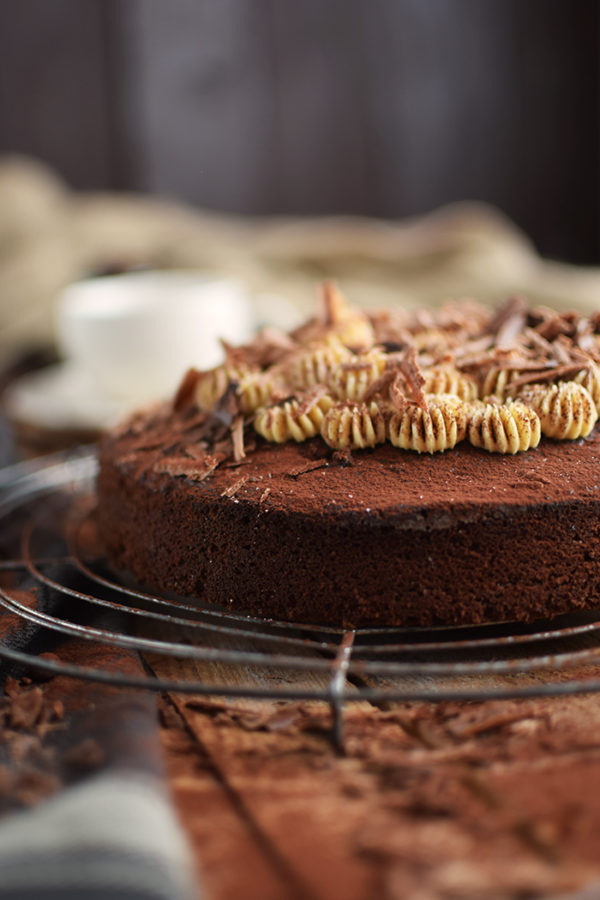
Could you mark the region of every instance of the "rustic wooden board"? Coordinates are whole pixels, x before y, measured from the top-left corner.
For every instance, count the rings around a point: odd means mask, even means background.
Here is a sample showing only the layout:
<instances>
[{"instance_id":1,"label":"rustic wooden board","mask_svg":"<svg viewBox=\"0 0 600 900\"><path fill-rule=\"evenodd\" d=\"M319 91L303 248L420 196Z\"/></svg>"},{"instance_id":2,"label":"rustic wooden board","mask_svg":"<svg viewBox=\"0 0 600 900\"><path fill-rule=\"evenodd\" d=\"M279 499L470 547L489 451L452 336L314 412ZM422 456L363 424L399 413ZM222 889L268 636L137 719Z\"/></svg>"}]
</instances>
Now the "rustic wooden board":
<instances>
[{"instance_id":1,"label":"rustic wooden board","mask_svg":"<svg viewBox=\"0 0 600 900\"><path fill-rule=\"evenodd\" d=\"M193 843L211 900L261 897L360 900L364 898L513 898L567 892L600 878L597 848L600 838L600 696L589 694L576 697L437 704L387 702L379 708L364 702L349 705L345 713L345 755L337 753L330 740L331 715L328 705L170 695L166 744L176 801ZM151 667L163 677L199 675L214 679L210 666L152 658ZM534 685L548 675L487 676L484 683ZM557 679L599 677L596 666L552 675Z\"/></svg>"},{"instance_id":2,"label":"rustic wooden board","mask_svg":"<svg viewBox=\"0 0 600 900\"><path fill-rule=\"evenodd\" d=\"M337 757L329 744L320 713L300 711L296 723L279 732L245 710L196 708L180 697L171 699L181 715L189 741L188 764L199 757L223 791L222 809L210 803L210 834L205 821L205 772L198 788L194 779L174 782L177 802L194 844L211 898L261 896L261 885L247 879L244 858L251 843L254 862L262 857L268 876L269 896L318 898L489 897L543 896L573 889L600 877L597 849L600 832L600 808L595 795L600 782L599 704L596 696L556 701L440 706L406 705L398 710L348 713L347 756Z\"/></svg>"}]
</instances>

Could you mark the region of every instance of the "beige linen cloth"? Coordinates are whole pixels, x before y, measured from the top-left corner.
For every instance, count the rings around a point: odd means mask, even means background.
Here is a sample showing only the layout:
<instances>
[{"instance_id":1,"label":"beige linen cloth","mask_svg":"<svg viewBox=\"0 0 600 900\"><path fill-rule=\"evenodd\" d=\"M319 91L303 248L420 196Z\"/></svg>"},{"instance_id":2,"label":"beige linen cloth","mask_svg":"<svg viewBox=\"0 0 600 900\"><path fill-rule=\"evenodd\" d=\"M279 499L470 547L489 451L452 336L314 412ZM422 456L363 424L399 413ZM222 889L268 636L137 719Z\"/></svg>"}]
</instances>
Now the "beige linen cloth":
<instances>
[{"instance_id":1,"label":"beige linen cloth","mask_svg":"<svg viewBox=\"0 0 600 900\"><path fill-rule=\"evenodd\" d=\"M518 290L536 302L588 311L600 308L600 268L585 269L541 259L526 236L499 212L482 204L465 203L449 206L426 216L402 222L379 221L356 217L289 218L240 218L205 212L159 198L132 194L71 192L50 169L25 157L0 158L0 362L27 346L52 341L52 306L61 288L73 280L113 265L200 269L240 277L272 310L278 296L293 300L302 314L313 308L316 283L324 277L337 278L351 301L364 306L434 304L449 298L471 296L492 302Z\"/></svg>"}]
</instances>

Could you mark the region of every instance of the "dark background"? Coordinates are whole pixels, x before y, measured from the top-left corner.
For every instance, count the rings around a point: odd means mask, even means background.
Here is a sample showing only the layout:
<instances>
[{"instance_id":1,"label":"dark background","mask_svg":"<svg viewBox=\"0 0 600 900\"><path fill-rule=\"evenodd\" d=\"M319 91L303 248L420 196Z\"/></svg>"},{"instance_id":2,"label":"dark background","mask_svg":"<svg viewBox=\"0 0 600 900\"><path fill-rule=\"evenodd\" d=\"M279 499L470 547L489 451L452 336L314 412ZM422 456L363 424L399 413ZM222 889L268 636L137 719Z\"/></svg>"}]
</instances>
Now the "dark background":
<instances>
[{"instance_id":1,"label":"dark background","mask_svg":"<svg viewBox=\"0 0 600 900\"><path fill-rule=\"evenodd\" d=\"M600 261L599 94L599 2L593 0L5 0L0 4L0 153L18 151L38 156L55 166L75 188L135 189L171 195L208 208L245 213L357 213L389 217L417 214L453 200L474 199L494 202L530 234L543 254L579 262Z\"/></svg>"}]
</instances>

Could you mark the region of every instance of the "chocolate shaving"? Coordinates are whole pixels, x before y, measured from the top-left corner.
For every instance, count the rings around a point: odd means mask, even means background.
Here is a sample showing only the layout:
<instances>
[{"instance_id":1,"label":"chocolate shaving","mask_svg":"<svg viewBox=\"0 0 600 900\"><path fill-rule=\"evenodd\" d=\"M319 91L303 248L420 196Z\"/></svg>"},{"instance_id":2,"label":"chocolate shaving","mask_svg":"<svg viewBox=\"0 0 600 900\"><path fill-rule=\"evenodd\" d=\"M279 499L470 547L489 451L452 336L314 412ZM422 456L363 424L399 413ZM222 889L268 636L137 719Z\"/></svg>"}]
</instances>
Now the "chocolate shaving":
<instances>
[{"instance_id":1,"label":"chocolate shaving","mask_svg":"<svg viewBox=\"0 0 600 900\"><path fill-rule=\"evenodd\" d=\"M563 335L560 335L551 345L554 357L560 365L567 365L572 362L572 352L573 346L571 341Z\"/></svg>"},{"instance_id":2,"label":"chocolate shaving","mask_svg":"<svg viewBox=\"0 0 600 900\"><path fill-rule=\"evenodd\" d=\"M468 359L470 356L479 357L492 346L494 340L492 335L485 335L481 337L467 341L463 346L457 346L453 348L454 359Z\"/></svg>"},{"instance_id":3,"label":"chocolate shaving","mask_svg":"<svg viewBox=\"0 0 600 900\"><path fill-rule=\"evenodd\" d=\"M462 342L466 336L473 336L481 334L489 320L489 311L474 299L465 298L458 302L452 301L444 303L441 308L434 313L435 317L434 322L435 326L447 332L455 332Z\"/></svg>"},{"instance_id":4,"label":"chocolate shaving","mask_svg":"<svg viewBox=\"0 0 600 900\"><path fill-rule=\"evenodd\" d=\"M521 295L515 295L507 300L492 317L485 331L496 336L495 344L500 347L507 347L511 346L515 338L522 330L526 322L527 303Z\"/></svg>"},{"instance_id":5,"label":"chocolate shaving","mask_svg":"<svg viewBox=\"0 0 600 900\"><path fill-rule=\"evenodd\" d=\"M326 468L330 465L327 459L321 459L308 462L302 466L293 469L285 473L285 476L296 479L300 476L314 470L322 468Z\"/></svg>"},{"instance_id":6,"label":"chocolate shaving","mask_svg":"<svg viewBox=\"0 0 600 900\"><path fill-rule=\"evenodd\" d=\"M580 363L545 369L537 372L532 371L511 381L507 388L507 393L514 394L519 388L529 384L559 380L563 378L569 378L581 371L582 367Z\"/></svg>"},{"instance_id":7,"label":"chocolate shaving","mask_svg":"<svg viewBox=\"0 0 600 900\"><path fill-rule=\"evenodd\" d=\"M236 469L245 466L251 463L247 456L245 458L238 461L233 460L233 459L223 463L221 467L224 469ZM245 446L246 452L248 452L248 446Z\"/></svg>"},{"instance_id":8,"label":"chocolate shaving","mask_svg":"<svg viewBox=\"0 0 600 900\"><path fill-rule=\"evenodd\" d=\"M375 397L375 395L384 391L396 377L397 369L390 367L366 389L363 395L363 402L367 403Z\"/></svg>"},{"instance_id":9,"label":"chocolate shaving","mask_svg":"<svg viewBox=\"0 0 600 900\"><path fill-rule=\"evenodd\" d=\"M531 371L536 372L543 369L556 369L556 361L551 359L546 361L534 360L516 356L507 356L509 357L492 359L490 365L501 370Z\"/></svg>"},{"instance_id":10,"label":"chocolate shaving","mask_svg":"<svg viewBox=\"0 0 600 900\"><path fill-rule=\"evenodd\" d=\"M145 433L152 424L156 424L159 418L156 414L159 409L163 414L161 418L165 418L163 405L160 406L136 412L127 418L113 429L112 434L117 438L127 435L135 436ZM169 408L168 413L172 410Z\"/></svg>"},{"instance_id":11,"label":"chocolate shaving","mask_svg":"<svg viewBox=\"0 0 600 900\"><path fill-rule=\"evenodd\" d=\"M248 480L248 476L243 476L240 478L221 493L221 496L230 498L235 496L236 493L245 485Z\"/></svg>"},{"instance_id":12,"label":"chocolate shaving","mask_svg":"<svg viewBox=\"0 0 600 900\"><path fill-rule=\"evenodd\" d=\"M542 322L536 326L535 330L544 337L551 341L555 339L561 334L564 334L573 337L576 331L580 316L575 312L556 313L550 310L551 314L546 316Z\"/></svg>"},{"instance_id":13,"label":"chocolate shaving","mask_svg":"<svg viewBox=\"0 0 600 900\"><path fill-rule=\"evenodd\" d=\"M304 347L312 343L323 340L327 333L327 329L323 322L320 318L312 318L295 329L290 333L290 337L294 340L299 347Z\"/></svg>"},{"instance_id":14,"label":"chocolate shaving","mask_svg":"<svg viewBox=\"0 0 600 900\"><path fill-rule=\"evenodd\" d=\"M242 414L240 412L235 418L231 426L231 432L234 460L238 462L245 458L244 437L244 419Z\"/></svg>"},{"instance_id":15,"label":"chocolate shaving","mask_svg":"<svg viewBox=\"0 0 600 900\"><path fill-rule=\"evenodd\" d=\"M22 693L22 688L19 683L15 678L11 676L7 676L5 680L4 687L4 692L6 696L12 699L16 697Z\"/></svg>"},{"instance_id":16,"label":"chocolate shaving","mask_svg":"<svg viewBox=\"0 0 600 900\"><path fill-rule=\"evenodd\" d=\"M191 458L203 463L207 456L207 447L206 443L198 443L185 446L184 450L185 454Z\"/></svg>"},{"instance_id":17,"label":"chocolate shaving","mask_svg":"<svg viewBox=\"0 0 600 900\"><path fill-rule=\"evenodd\" d=\"M425 381L417 361L416 351L414 346L410 346L404 353L399 362L400 369L406 380L409 389L412 394L415 401L419 407L425 410L427 409L427 402L422 389Z\"/></svg>"},{"instance_id":18,"label":"chocolate shaving","mask_svg":"<svg viewBox=\"0 0 600 900\"><path fill-rule=\"evenodd\" d=\"M317 385L299 398L299 405L296 411L296 416L299 417L306 414L311 407L323 396L327 394L328 388L324 385Z\"/></svg>"},{"instance_id":19,"label":"chocolate shaving","mask_svg":"<svg viewBox=\"0 0 600 900\"><path fill-rule=\"evenodd\" d=\"M8 713L7 721L10 727L18 729L29 729L33 727L38 720L42 711L44 700L41 688L35 687L13 697Z\"/></svg>"},{"instance_id":20,"label":"chocolate shaving","mask_svg":"<svg viewBox=\"0 0 600 900\"><path fill-rule=\"evenodd\" d=\"M204 415L203 423L200 429L199 436L204 439L216 450L222 448L222 442L230 436L235 419L239 416L239 399L236 394L236 387L234 383L230 383L228 387L213 409ZM231 450L229 445L225 451L228 456Z\"/></svg>"},{"instance_id":21,"label":"chocolate shaving","mask_svg":"<svg viewBox=\"0 0 600 900\"><path fill-rule=\"evenodd\" d=\"M262 368L271 366L286 358L291 353L297 349L298 345L288 334L272 327L267 327L261 330L253 342L248 345L249 357L249 362Z\"/></svg>"},{"instance_id":22,"label":"chocolate shaving","mask_svg":"<svg viewBox=\"0 0 600 900\"><path fill-rule=\"evenodd\" d=\"M367 360L363 360L357 359L356 361L351 361L340 365L341 371L356 372L366 371L370 370L373 364L372 361Z\"/></svg>"},{"instance_id":23,"label":"chocolate shaving","mask_svg":"<svg viewBox=\"0 0 600 900\"><path fill-rule=\"evenodd\" d=\"M221 337L220 342L224 352L225 356L224 364L227 369L244 369L249 368L248 361L248 345L236 346L232 345Z\"/></svg>"},{"instance_id":24,"label":"chocolate shaving","mask_svg":"<svg viewBox=\"0 0 600 900\"><path fill-rule=\"evenodd\" d=\"M391 382L389 393L390 401L395 408L402 413L404 412L408 404L407 398L403 389L403 381L401 375L397 375L392 383Z\"/></svg>"},{"instance_id":25,"label":"chocolate shaving","mask_svg":"<svg viewBox=\"0 0 600 900\"><path fill-rule=\"evenodd\" d=\"M524 339L532 346L532 349L536 350L546 356L552 356L552 343L547 340L533 328L525 328L523 334Z\"/></svg>"},{"instance_id":26,"label":"chocolate shaving","mask_svg":"<svg viewBox=\"0 0 600 900\"><path fill-rule=\"evenodd\" d=\"M325 326L330 327L339 324L347 314L348 310L348 305L342 293L334 281L324 281L321 287L321 308L319 317Z\"/></svg>"},{"instance_id":27,"label":"chocolate shaving","mask_svg":"<svg viewBox=\"0 0 600 900\"><path fill-rule=\"evenodd\" d=\"M202 373L198 370L194 368L189 368L185 374L178 388L173 401L173 408L174 412L178 413L193 405L197 386L202 377Z\"/></svg>"},{"instance_id":28,"label":"chocolate shaving","mask_svg":"<svg viewBox=\"0 0 600 900\"><path fill-rule=\"evenodd\" d=\"M65 715L65 709L63 701L58 699L51 703L51 707L53 718L56 720L62 720ZM49 656L53 656L54 654L47 653L49 654L40 654L40 657Z\"/></svg>"},{"instance_id":29,"label":"chocolate shaving","mask_svg":"<svg viewBox=\"0 0 600 900\"><path fill-rule=\"evenodd\" d=\"M576 345L581 349L585 351L595 351L597 348L593 332L592 324L590 320L586 318L582 318L579 322L576 329L575 340Z\"/></svg>"},{"instance_id":30,"label":"chocolate shaving","mask_svg":"<svg viewBox=\"0 0 600 900\"><path fill-rule=\"evenodd\" d=\"M181 433L189 436L189 433L195 429L203 429L206 423L208 417L206 411L189 409L184 412L183 416L177 419L171 419L172 427Z\"/></svg>"},{"instance_id":31,"label":"chocolate shaving","mask_svg":"<svg viewBox=\"0 0 600 900\"><path fill-rule=\"evenodd\" d=\"M502 370L533 371L537 371L544 368L556 368L556 360L550 360L546 361L534 360L513 354L507 355L502 350L502 353L490 354L482 355L478 357L466 360L457 361L456 366L461 370L479 370L479 374L484 374L487 370L494 368Z\"/></svg>"},{"instance_id":32,"label":"chocolate shaving","mask_svg":"<svg viewBox=\"0 0 600 900\"><path fill-rule=\"evenodd\" d=\"M424 309L417 309L412 311L412 318L410 324L410 329L413 333L431 330L437 327L436 319L432 310Z\"/></svg>"},{"instance_id":33,"label":"chocolate shaving","mask_svg":"<svg viewBox=\"0 0 600 900\"><path fill-rule=\"evenodd\" d=\"M498 333L496 341L496 346L501 349L510 349L514 344L516 339L523 329L525 325L525 315L515 315L502 326Z\"/></svg>"},{"instance_id":34,"label":"chocolate shaving","mask_svg":"<svg viewBox=\"0 0 600 900\"><path fill-rule=\"evenodd\" d=\"M183 456L162 458L154 462L152 468L154 472L167 474L174 477L186 477L193 481L202 482L217 468L221 461L225 458L223 454L215 455L205 454L203 459L199 460Z\"/></svg>"},{"instance_id":35,"label":"chocolate shaving","mask_svg":"<svg viewBox=\"0 0 600 900\"><path fill-rule=\"evenodd\" d=\"M504 711L503 712L493 713L475 721L455 726L450 729L454 735L463 739L471 737L487 732L495 730L522 720L524 717L522 709Z\"/></svg>"},{"instance_id":36,"label":"chocolate shaving","mask_svg":"<svg viewBox=\"0 0 600 900\"><path fill-rule=\"evenodd\" d=\"M375 342L383 346L386 351L401 350L412 340L409 329L409 313L404 310L396 309L394 310L372 310L367 312L367 317L373 329Z\"/></svg>"}]
</instances>

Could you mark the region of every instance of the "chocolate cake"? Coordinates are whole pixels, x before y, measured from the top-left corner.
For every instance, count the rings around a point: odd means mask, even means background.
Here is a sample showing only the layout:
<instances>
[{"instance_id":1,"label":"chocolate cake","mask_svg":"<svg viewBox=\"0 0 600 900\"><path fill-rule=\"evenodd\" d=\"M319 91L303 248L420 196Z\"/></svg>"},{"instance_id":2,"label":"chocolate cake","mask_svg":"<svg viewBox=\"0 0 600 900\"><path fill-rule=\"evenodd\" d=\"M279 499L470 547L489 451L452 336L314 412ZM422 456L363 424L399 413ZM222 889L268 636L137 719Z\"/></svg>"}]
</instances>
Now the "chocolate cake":
<instances>
[{"instance_id":1,"label":"chocolate cake","mask_svg":"<svg viewBox=\"0 0 600 900\"><path fill-rule=\"evenodd\" d=\"M321 314L289 336L268 331L244 348L228 348L224 365L210 372L188 371L173 403L137 414L102 440L98 486L98 524L111 562L150 586L251 615L334 625L421 626L535 619L600 605L600 435L595 427L600 396L600 320L527 307L522 298L512 298L495 314L472 304L449 305L436 312L359 313L348 308L334 286L326 285Z\"/></svg>"}]
</instances>

